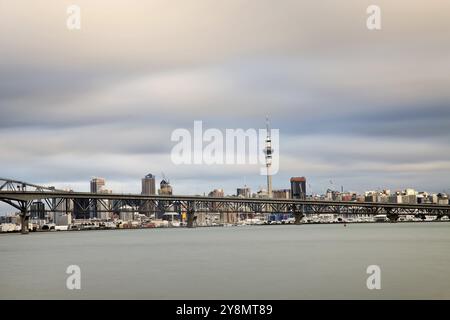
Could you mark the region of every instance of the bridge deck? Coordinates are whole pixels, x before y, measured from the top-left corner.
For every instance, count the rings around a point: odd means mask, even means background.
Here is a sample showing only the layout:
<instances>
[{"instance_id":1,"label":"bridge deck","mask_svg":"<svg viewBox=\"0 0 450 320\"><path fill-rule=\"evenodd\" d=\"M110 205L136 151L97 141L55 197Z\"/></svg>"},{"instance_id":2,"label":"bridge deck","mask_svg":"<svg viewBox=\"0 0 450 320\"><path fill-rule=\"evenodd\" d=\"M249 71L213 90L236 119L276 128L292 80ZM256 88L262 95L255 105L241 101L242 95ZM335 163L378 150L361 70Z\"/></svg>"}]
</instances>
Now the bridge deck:
<instances>
[{"instance_id":1,"label":"bridge deck","mask_svg":"<svg viewBox=\"0 0 450 320\"><path fill-rule=\"evenodd\" d=\"M192 196L186 195L151 195L129 194L107 194L83 192L42 191L0 191L0 200L30 201L46 199L92 199L115 200L144 200L156 201L181 202L190 201L195 202L247 204L296 205L332 206L351 207L367 207L374 208L378 207L389 208L393 208L441 210L450 210L450 205L426 204L405 204L391 203L369 202L347 202L339 201L317 200L284 199L260 198L221 197Z\"/></svg>"}]
</instances>

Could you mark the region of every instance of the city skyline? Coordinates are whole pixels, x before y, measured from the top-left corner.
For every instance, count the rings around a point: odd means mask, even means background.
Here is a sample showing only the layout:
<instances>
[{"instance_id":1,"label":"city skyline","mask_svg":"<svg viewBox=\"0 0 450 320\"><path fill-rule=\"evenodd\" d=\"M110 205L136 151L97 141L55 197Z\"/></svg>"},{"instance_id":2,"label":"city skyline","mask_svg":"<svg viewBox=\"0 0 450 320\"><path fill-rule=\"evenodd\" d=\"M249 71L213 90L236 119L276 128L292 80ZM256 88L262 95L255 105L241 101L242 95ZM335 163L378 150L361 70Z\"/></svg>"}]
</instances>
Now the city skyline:
<instances>
[{"instance_id":1,"label":"city skyline","mask_svg":"<svg viewBox=\"0 0 450 320\"><path fill-rule=\"evenodd\" d=\"M88 182L80 182L81 188L73 188L74 184L64 183L46 184L45 187L59 190L96 193L131 194L154 195L161 191L157 189L156 184L162 184L171 186L173 185L165 175L159 177L150 173L140 178L142 179L133 183L133 190L138 190L132 192L124 190L123 185L115 181L111 183L103 177L96 176L92 176ZM341 185L335 184L330 179L329 185L326 189L318 191L313 190L310 183L305 176L300 177L290 177L287 185L272 189L279 192L291 190L293 181L301 181L303 184L299 187L295 187L297 191L309 196L321 196L325 195L329 192L334 192L342 194L347 194L351 193L361 195L368 193L378 192L383 193L387 191L393 193L403 192L406 190L414 190L418 192L432 194L447 194L448 189L436 192L421 188L415 189L409 186L398 188L383 187L379 188L360 190L348 189ZM249 197L255 196L259 192L267 192L267 185L260 184L256 187L252 187L252 184L236 185L234 189L226 190L218 184L212 188L196 194L190 193L174 193L174 195L204 195L213 193L219 191L225 196L239 196L239 192L246 190L250 191ZM24 183L31 183L28 181L21 181ZM265 197L273 198L266 195Z\"/></svg>"},{"instance_id":2,"label":"city skyline","mask_svg":"<svg viewBox=\"0 0 450 320\"><path fill-rule=\"evenodd\" d=\"M450 31L450 23L442 12L450 11L450 5L431 1L426 4L380 1L384 11L383 29L378 32L369 32L365 25L367 5L353 1L341 6L290 1L274 6L272 1L262 1L242 7L235 1L214 5L203 0L191 5L178 2L176 11L162 1L128 6L119 3L79 1L83 9L82 28L77 31L68 31L65 24L66 3L56 4L45 1L38 5L19 0L1 11L0 38L3 44L0 65L0 175L43 184L88 191L86 183L92 176L103 176L116 192L139 192L139 181L146 172L152 172L158 177L162 171L170 178L176 194L201 194L219 187L232 194L237 187L248 185L254 190L266 184L265 177L258 175L258 169L250 166L176 166L170 162L171 134L177 128L191 129L195 120L202 120L206 127L222 130L240 128L264 128L265 115L270 115L272 127L280 130L280 172L273 176L273 189L287 188L290 176L306 176L314 192L323 193L333 180L335 187L360 192L365 190L411 188L436 192L449 192L450 151L448 147L450 62L450 46L446 40ZM107 6L109 15L102 14ZM322 10L328 6L334 10Z\"/></svg>"}]
</instances>

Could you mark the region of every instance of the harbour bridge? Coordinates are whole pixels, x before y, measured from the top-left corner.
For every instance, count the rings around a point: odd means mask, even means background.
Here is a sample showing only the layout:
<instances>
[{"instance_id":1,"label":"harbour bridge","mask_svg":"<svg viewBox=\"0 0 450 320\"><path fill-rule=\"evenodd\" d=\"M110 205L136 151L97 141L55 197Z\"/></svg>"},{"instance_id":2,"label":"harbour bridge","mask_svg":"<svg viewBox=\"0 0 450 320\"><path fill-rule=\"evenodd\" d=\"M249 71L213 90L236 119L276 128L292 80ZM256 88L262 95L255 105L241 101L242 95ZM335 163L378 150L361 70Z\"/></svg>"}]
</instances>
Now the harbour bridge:
<instances>
[{"instance_id":1,"label":"harbour bridge","mask_svg":"<svg viewBox=\"0 0 450 320\"><path fill-rule=\"evenodd\" d=\"M434 204L407 204L368 202L352 202L317 200L258 198L224 197L189 196L177 195L153 195L79 192L68 191L37 185L15 180L0 178L0 201L6 203L20 211L22 233L28 233L28 223L32 204L39 200L44 204L46 212L67 212L67 208L76 209L83 212L89 212L89 209L95 206L97 212L110 212L137 211L149 215L157 209L169 212L185 212L187 217L187 227L194 227L198 213L214 213L221 212L270 214L275 213L285 213L292 214L295 218L295 223L299 225L303 216L328 214L363 215L373 216L383 214L392 222L397 221L400 216L411 215L425 219L426 216L434 216L439 219L445 216L450 217L450 206ZM67 203L72 203L71 207Z\"/></svg>"}]
</instances>

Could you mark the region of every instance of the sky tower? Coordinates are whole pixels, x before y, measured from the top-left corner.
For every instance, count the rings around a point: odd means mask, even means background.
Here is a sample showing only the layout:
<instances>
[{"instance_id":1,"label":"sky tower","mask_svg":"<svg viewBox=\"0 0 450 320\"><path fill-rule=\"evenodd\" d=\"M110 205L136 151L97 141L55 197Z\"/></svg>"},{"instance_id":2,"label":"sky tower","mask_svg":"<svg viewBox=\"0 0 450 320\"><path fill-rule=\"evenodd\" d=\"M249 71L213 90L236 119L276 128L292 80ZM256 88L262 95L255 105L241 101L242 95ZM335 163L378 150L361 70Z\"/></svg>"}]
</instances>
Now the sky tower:
<instances>
[{"instance_id":1,"label":"sky tower","mask_svg":"<svg viewBox=\"0 0 450 320\"><path fill-rule=\"evenodd\" d=\"M272 150L272 145L271 134L269 126L269 119L270 118L266 117L266 122L267 136L265 142L265 150L264 148L266 162L267 174L267 189L268 197L271 198L272 196L272 178L271 174L272 156L273 148Z\"/></svg>"}]
</instances>

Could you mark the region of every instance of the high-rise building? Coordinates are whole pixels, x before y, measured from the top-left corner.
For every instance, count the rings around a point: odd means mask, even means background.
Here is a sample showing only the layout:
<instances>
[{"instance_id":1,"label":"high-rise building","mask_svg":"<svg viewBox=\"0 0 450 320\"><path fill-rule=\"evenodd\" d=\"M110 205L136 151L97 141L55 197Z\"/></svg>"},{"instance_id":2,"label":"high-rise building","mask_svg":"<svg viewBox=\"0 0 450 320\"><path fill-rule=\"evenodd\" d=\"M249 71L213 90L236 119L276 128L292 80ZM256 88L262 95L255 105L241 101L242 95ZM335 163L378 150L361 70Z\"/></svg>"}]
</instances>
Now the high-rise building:
<instances>
[{"instance_id":1,"label":"high-rise building","mask_svg":"<svg viewBox=\"0 0 450 320\"><path fill-rule=\"evenodd\" d=\"M147 174L142 180L142 195L155 195L156 193L156 187L155 176L152 174Z\"/></svg>"},{"instance_id":2,"label":"high-rise building","mask_svg":"<svg viewBox=\"0 0 450 320\"><path fill-rule=\"evenodd\" d=\"M90 192L93 193L100 193L103 189L105 185L105 179L103 178L92 178L90 182Z\"/></svg>"},{"instance_id":3,"label":"high-rise building","mask_svg":"<svg viewBox=\"0 0 450 320\"><path fill-rule=\"evenodd\" d=\"M158 194L161 195L172 195L172 188L168 180L163 179L160 183L160 189L158 190ZM163 201L159 201L159 206L156 211L156 218L160 219L161 218L163 217L166 211L165 206L165 202ZM175 212L179 210L179 208L174 208Z\"/></svg>"},{"instance_id":4,"label":"high-rise building","mask_svg":"<svg viewBox=\"0 0 450 320\"><path fill-rule=\"evenodd\" d=\"M156 193L156 185L155 176L152 174L147 174L142 180L142 189L141 194L144 195L155 195ZM141 211L140 213L145 215L149 217L155 212L155 208L154 204L149 201L143 201L140 206Z\"/></svg>"},{"instance_id":5,"label":"high-rise building","mask_svg":"<svg viewBox=\"0 0 450 320\"><path fill-rule=\"evenodd\" d=\"M304 177L293 177L290 179L291 187L291 198L294 199L306 199L306 178Z\"/></svg>"},{"instance_id":6,"label":"high-rise building","mask_svg":"<svg viewBox=\"0 0 450 320\"><path fill-rule=\"evenodd\" d=\"M237 188L237 196L239 197L250 198L251 196L251 189L248 187L245 187L241 188Z\"/></svg>"},{"instance_id":7,"label":"high-rise building","mask_svg":"<svg viewBox=\"0 0 450 320\"><path fill-rule=\"evenodd\" d=\"M158 191L159 194L162 195L172 195L172 188L169 182L163 179L160 183L160 189Z\"/></svg>"},{"instance_id":8,"label":"high-rise building","mask_svg":"<svg viewBox=\"0 0 450 320\"><path fill-rule=\"evenodd\" d=\"M91 193L104 193L105 179L103 178L92 178L90 182L90 189ZM90 212L90 218L98 218L97 200L93 200L91 205Z\"/></svg>"},{"instance_id":9,"label":"high-rise building","mask_svg":"<svg viewBox=\"0 0 450 320\"><path fill-rule=\"evenodd\" d=\"M222 189L215 189L209 193L208 196L211 197L224 197L224 190Z\"/></svg>"}]
</instances>

